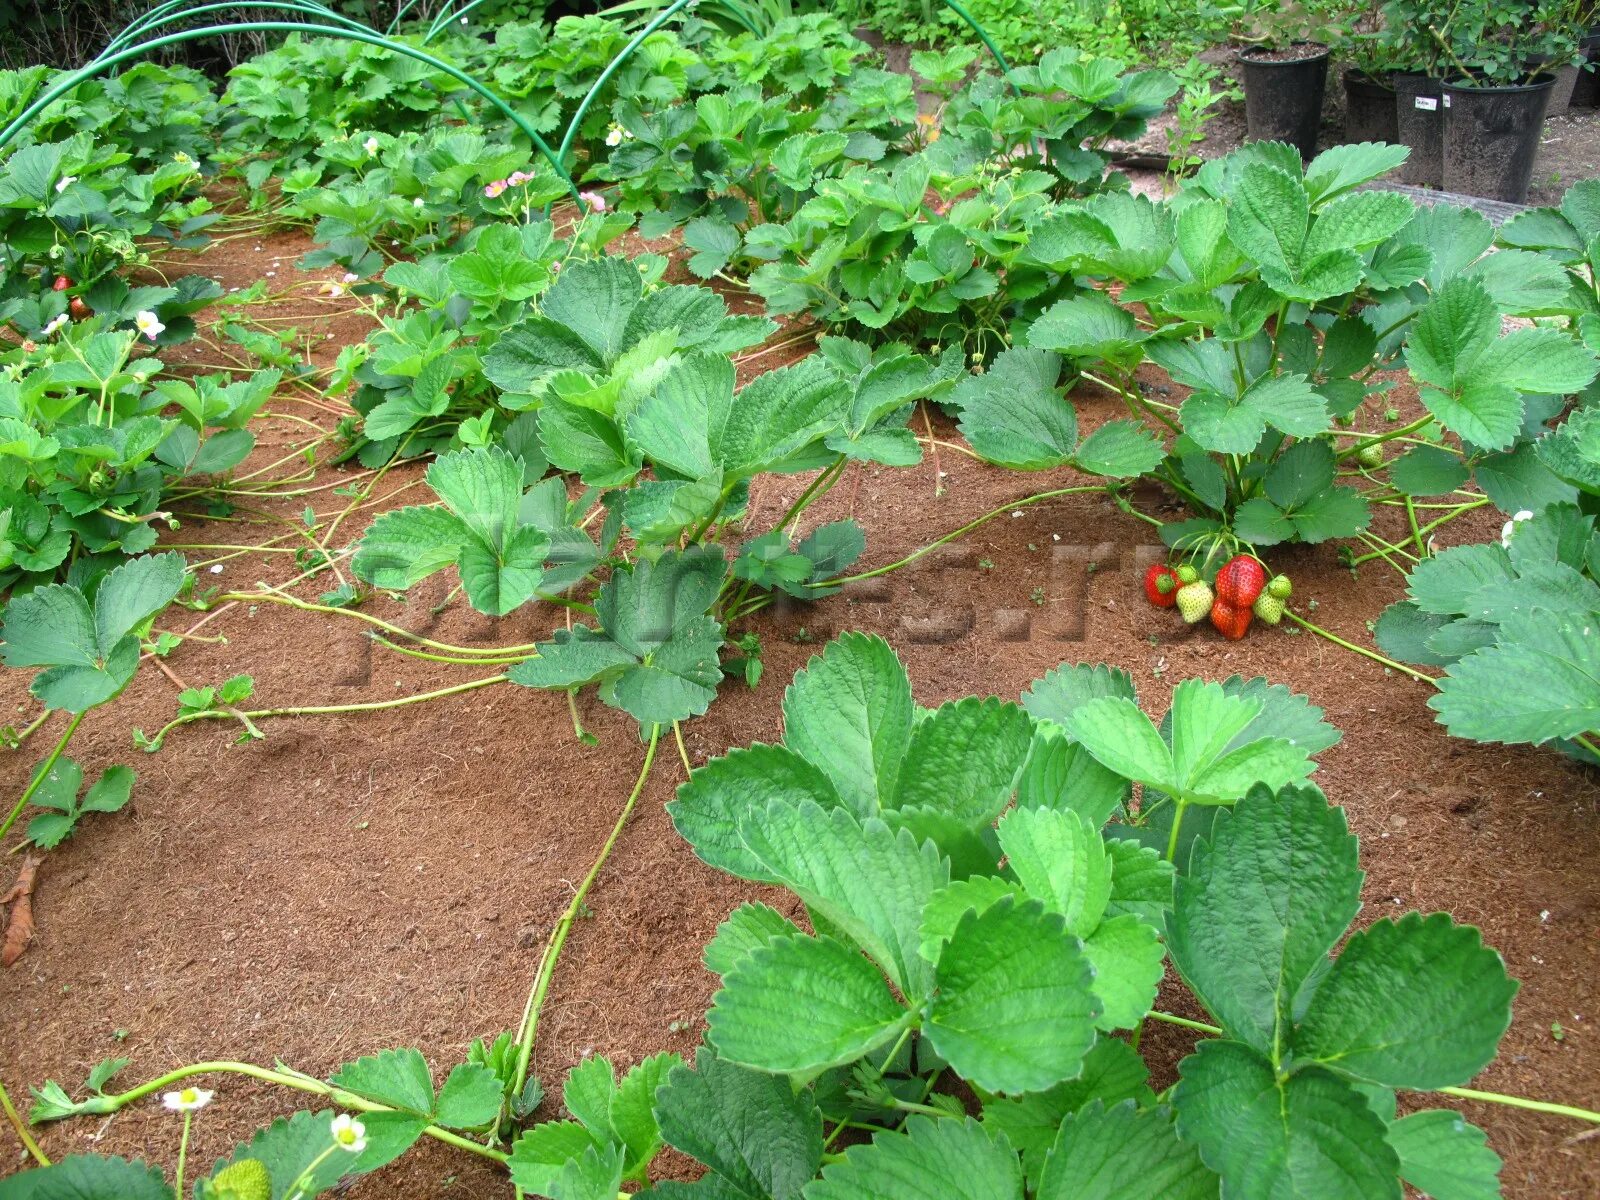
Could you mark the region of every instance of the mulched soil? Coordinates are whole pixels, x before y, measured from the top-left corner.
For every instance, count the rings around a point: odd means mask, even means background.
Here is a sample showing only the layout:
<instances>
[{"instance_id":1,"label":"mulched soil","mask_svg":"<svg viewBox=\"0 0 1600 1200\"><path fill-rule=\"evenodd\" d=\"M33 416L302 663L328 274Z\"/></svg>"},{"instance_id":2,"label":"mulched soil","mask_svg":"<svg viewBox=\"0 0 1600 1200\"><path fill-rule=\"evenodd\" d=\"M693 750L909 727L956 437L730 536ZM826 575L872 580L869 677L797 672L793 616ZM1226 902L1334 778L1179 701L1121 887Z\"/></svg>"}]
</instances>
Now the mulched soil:
<instances>
[{"instance_id":1,"label":"mulched soil","mask_svg":"<svg viewBox=\"0 0 1600 1200\"><path fill-rule=\"evenodd\" d=\"M473 678L473 670L406 659L372 644L359 621L239 603L206 615L174 608L160 627L226 636L226 643L188 642L85 724L72 751L92 771L123 761L140 771L134 801L122 815L95 818L44 863L36 896L38 941L0 981L0 1062L13 1093L51 1077L75 1088L100 1058L130 1056L134 1081L201 1059L281 1060L314 1075L387 1045L419 1046L441 1076L475 1037L515 1026L548 931L604 842L643 759L634 723L584 695L578 706L599 747L576 741L563 697L502 685L396 711L267 721L265 741L236 746L233 726L208 722L181 728L155 756L132 749L129 728L155 729L174 714L177 688L250 672L258 705L337 705L409 696ZM766 676L756 690L730 683L710 713L684 729L696 764L738 745L780 738L782 687L828 637L847 629L880 632L900 651L924 705L974 693L1011 698L1061 661L1106 661L1131 671L1147 708L1159 713L1182 678L1265 675L1309 695L1344 734L1315 777L1361 836L1366 879L1362 922L1415 909L1448 911L1480 926L1522 984L1512 1028L1478 1086L1600 1109L1599 780L1553 752L1451 740L1424 706L1430 690L1309 634L1259 629L1237 644L1145 605L1138 579L1159 551L1152 529L1095 496L1074 496L997 518L944 553L815 605L773 608L751 623L766 645ZM717 924L741 900L761 895L792 910L795 903L704 868L675 834L662 808L684 773L668 744L559 964L536 1048L534 1070L553 1092L540 1117L556 1116L564 1071L592 1053L626 1066L663 1048L692 1054L715 983L698 958ZM866 565L891 562L991 509L1074 480L1069 471L1027 476L985 466L949 445L915 469L853 468L807 519L860 518L870 535ZM1505 1159L1505 1195L1523 1200L1572 1200L1600 1194L1600 1145L1576 1123L1490 1105L1464 1105ZM1287 551L1272 564L1293 574L1301 610L1349 640L1370 645L1369 624L1402 590L1394 569L1370 563L1354 577L1325 546ZM441 579L367 610L448 643L493 645L534 641L564 619L548 607L493 621L445 600L451 582ZM90 1151L173 1160L179 1125L153 1098L111 1118L48 1125L38 1133L49 1154ZM353 1198L509 1195L503 1177L461 1154L430 1145L349 1189ZM206 1164L298 1099L235 1077L217 1078L218 1101L195 1122L195 1162ZM265 275L287 284L307 239L297 233L221 246L199 260L232 287ZM368 328L346 305L307 300L276 309L312 330L318 367ZM207 584L240 589L297 575L292 553L228 557ZM335 544L352 542L376 510L420 498L418 466L390 470L371 504L346 518ZM190 517L165 543L260 543L288 529ZM298 421L265 419L251 466L271 463L311 435ZM752 529L765 529L807 481L761 480L751 498ZM1159 1025L1144 1040L1159 1087L1169 1083L1189 1036ZM14 754L0 753L0 794L15 795L57 724ZM270 408L330 427L341 403L286 389ZM257 503L292 522L309 501L324 518L351 502L326 491ZM1442 543L1491 538L1501 519L1484 512L1446 526ZM1113 398L1087 389L1075 396L1086 428L1121 412ZM3 712L31 715L19 672L0 677ZM792 345L745 363L745 376L804 352ZM322 468L308 487L359 479L359 469ZM1169 980L1162 1003L1193 1015L1193 1004ZM292 590L309 599L331 584L326 574ZM960 438L937 414L931 428L942 443ZM25 1165L8 1142L0 1174Z\"/></svg>"}]
</instances>

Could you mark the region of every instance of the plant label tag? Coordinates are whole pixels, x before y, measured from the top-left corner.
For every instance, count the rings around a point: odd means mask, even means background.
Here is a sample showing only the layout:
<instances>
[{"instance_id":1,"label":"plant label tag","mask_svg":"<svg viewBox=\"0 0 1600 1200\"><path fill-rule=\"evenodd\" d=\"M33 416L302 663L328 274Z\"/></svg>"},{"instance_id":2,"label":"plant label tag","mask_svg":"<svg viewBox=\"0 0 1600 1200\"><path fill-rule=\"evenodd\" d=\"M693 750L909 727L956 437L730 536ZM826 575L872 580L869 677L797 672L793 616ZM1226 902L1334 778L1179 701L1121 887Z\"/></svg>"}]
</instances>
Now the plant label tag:
<instances>
[{"instance_id":1,"label":"plant label tag","mask_svg":"<svg viewBox=\"0 0 1600 1200\"><path fill-rule=\"evenodd\" d=\"M1425 96L1416 96L1414 99L1414 106L1416 110L1430 111L1434 111L1438 108L1439 102L1438 98Z\"/></svg>"},{"instance_id":2,"label":"plant label tag","mask_svg":"<svg viewBox=\"0 0 1600 1200\"><path fill-rule=\"evenodd\" d=\"M1451 108L1451 96L1448 94L1444 94L1442 98L1443 107L1447 108Z\"/></svg>"}]
</instances>

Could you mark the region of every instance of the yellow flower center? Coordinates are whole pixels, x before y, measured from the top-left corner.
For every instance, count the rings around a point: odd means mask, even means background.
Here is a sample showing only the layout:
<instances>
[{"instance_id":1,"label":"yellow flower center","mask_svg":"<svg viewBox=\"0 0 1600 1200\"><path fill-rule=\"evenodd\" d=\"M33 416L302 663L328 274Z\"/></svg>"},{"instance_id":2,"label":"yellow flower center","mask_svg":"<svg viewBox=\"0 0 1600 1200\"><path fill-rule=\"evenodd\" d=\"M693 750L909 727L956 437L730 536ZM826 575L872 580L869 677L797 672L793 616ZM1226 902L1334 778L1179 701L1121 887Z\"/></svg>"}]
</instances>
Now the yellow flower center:
<instances>
[{"instance_id":1,"label":"yellow flower center","mask_svg":"<svg viewBox=\"0 0 1600 1200\"><path fill-rule=\"evenodd\" d=\"M180 1099L183 1104L188 1105L194 1104L198 1098L197 1089L187 1088L180 1093Z\"/></svg>"}]
</instances>

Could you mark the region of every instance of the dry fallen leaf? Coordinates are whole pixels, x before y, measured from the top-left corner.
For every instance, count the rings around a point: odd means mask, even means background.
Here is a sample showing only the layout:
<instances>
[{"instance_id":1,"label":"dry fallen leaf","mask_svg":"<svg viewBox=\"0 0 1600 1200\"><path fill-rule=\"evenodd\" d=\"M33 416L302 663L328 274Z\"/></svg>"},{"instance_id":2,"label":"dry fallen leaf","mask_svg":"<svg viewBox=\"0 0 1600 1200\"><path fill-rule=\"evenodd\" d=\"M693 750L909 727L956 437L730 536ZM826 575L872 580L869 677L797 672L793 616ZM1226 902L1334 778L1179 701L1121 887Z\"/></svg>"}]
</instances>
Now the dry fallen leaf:
<instances>
[{"instance_id":1,"label":"dry fallen leaf","mask_svg":"<svg viewBox=\"0 0 1600 1200\"><path fill-rule=\"evenodd\" d=\"M14 886L0 900L0 905L10 904L11 908L3 942L0 946L0 967L10 967L19 959L32 940L34 929L31 901L38 868L43 858L30 855L25 858Z\"/></svg>"}]
</instances>

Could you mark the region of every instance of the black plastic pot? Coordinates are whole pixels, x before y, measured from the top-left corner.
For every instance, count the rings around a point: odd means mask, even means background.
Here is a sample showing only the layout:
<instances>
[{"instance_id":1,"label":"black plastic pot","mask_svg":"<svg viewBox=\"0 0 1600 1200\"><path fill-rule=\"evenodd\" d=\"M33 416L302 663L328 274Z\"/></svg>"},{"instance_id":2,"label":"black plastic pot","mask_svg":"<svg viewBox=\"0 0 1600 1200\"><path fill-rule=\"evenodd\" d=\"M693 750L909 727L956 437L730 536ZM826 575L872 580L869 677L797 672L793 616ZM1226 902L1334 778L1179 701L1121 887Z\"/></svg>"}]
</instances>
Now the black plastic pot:
<instances>
[{"instance_id":1,"label":"black plastic pot","mask_svg":"<svg viewBox=\"0 0 1600 1200\"><path fill-rule=\"evenodd\" d=\"M1409 147L1410 155L1400 169L1400 181L1413 186L1441 187L1443 179L1443 101L1440 81L1419 73L1397 73L1391 78L1396 94L1395 106L1398 143Z\"/></svg>"},{"instance_id":2,"label":"black plastic pot","mask_svg":"<svg viewBox=\"0 0 1600 1200\"><path fill-rule=\"evenodd\" d=\"M1600 106L1600 34L1590 33L1579 46L1588 59L1587 69L1579 70L1569 107L1576 108L1595 107Z\"/></svg>"},{"instance_id":3,"label":"black plastic pot","mask_svg":"<svg viewBox=\"0 0 1600 1200\"><path fill-rule=\"evenodd\" d=\"M1397 143L1398 137L1395 90L1384 80L1377 79L1350 67L1342 73L1346 101L1345 137L1347 142L1376 142Z\"/></svg>"},{"instance_id":4,"label":"black plastic pot","mask_svg":"<svg viewBox=\"0 0 1600 1200\"><path fill-rule=\"evenodd\" d=\"M1548 76L1533 83L1519 86L1477 86L1453 83L1445 85L1443 185L1447 191L1513 203L1525 202L1555 80Z\"/></svg>"},{"instance_id":5,"label":"black plastic pot","mask_svg":"<svg viewBox=\"0 0 1600 1200\"><path fill-rule=\"evenodd\" d=\"M1254 57L1249 50L1239 52L1238 59L1243 69L1248 139L1254 141L1282 141L1296 147L1303 158L1310 159L1315 153L1325 90L1329 56L1328 48L1317 43L1297 42L1290 48L1304 50L1304 57L1281 61Z\"/></svg>"}]
</instances>

